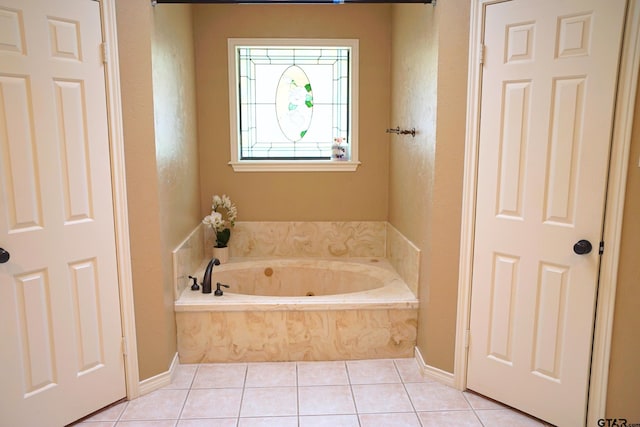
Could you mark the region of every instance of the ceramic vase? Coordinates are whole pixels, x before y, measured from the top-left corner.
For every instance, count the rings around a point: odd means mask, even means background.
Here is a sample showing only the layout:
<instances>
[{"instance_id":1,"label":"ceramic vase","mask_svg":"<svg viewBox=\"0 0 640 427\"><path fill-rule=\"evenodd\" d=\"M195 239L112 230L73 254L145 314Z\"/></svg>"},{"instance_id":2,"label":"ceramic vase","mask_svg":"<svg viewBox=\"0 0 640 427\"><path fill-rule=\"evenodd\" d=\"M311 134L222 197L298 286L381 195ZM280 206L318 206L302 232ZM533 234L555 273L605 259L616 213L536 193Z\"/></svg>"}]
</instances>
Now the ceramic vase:
<instances>
[{"instance_id":1,"label":"ceramic vase","mask_svg":"<svg viewBox=\"0 0 640 427\"><path fill-rule=\"evenodd\" d=\"M227 247L213 247L212 250L212 256L220 261L221 264L226 263L228 262L229 258L229 248Z\"/></svg>"}]
</instances>

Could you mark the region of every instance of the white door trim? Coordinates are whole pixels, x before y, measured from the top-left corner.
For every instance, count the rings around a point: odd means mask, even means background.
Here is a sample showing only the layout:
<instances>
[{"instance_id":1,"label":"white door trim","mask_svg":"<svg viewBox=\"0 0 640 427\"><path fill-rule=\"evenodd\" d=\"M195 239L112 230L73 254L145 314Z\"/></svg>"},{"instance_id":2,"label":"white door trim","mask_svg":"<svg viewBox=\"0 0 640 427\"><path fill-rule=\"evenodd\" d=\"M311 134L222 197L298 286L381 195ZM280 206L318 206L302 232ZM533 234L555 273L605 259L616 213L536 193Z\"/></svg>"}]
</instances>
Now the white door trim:
<instances>
[{"instance_id":1,"label":"white door trim","mask_svg":"<svg viewBox=\"0 0 640 427\"><path fill-rule=\"evenodd\" d=\"M595 425L597 419L604 416L605 411L616 288L627 172L640 59L640 0L629 0L626 25L623 42L614 121L604 231L605 251L602 257L597 306L587 420L588 425ZM482 70L481 62L485 8L489 5L511 0L471 0L468 90L462 210L461 239L457 311L457 323L455 345L454 380L455 387L461 390L466 388L467 378L467 332L470 320L474 232L477 178Z\"/></svg>"},{"instance_id":2,"label":"white door trim","mask_svg":"<svg viewBox=\"0 0 640 427\"><path fill-rule=\"evenodd\" d=\"M630 146L635 107L637 85L640 62L640 0L631 0L628 5L625 31L623 40L612 142L604 231L605 250L602 254L593 348L587 425L596 425L598 419L605 416L611 343L612 336L619 260Z\"/></svg>"},{"instance_id":3,"label":"white door trim","mask_svg":"<svg viewBox=\"0 0 640 427\"><path fill-rule=\"evenodd\" d=\"M123 345L127 398L131 400L139 396L139 379L133 295L127 201L122 113L119 67L117 41L115 0L100 0L102 20L103 38L106 45L104 54L106 62L106 81L109 135L110 145L114 214L119 288L123 334Z\"/></svg>"}]
</instances>

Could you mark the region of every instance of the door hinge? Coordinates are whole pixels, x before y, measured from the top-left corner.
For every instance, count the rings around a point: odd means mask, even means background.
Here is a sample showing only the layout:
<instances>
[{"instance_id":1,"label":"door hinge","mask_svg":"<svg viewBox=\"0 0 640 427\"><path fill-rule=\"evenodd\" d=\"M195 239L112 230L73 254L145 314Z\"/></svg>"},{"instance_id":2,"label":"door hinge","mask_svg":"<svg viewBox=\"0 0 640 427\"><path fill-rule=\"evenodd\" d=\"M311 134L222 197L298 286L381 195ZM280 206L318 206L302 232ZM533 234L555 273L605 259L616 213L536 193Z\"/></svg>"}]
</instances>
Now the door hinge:
<instances>
[{"instance_id":1,"label":"door hinge","mask_svg":"<svg viewBox=\"0 0 640 427\"><path fill-rule=\"evenodd\" d=\"M122 337L122 354L125 356L129 355L128 354L128 349L127 342L125 337Z\"/></svg>"},{"instance_id":2,"label":"door hinge","mask_svg":"<svg viewBox=\"0 0 640 427\"><path fill-rule=\"evenodd\" d=\"M599 255L602 255L604 252L604 241L601 241L599 245Z\"/></svg>"},{"instance_id":3,"label":"door hinge","mask_svg":"<svg viewBox=\"0 0 640 427\"><path fill-rule=\"evenodd\" d=\"M484 64L485 50L485 45L483 44L482 43L479 47L479 64L483 65Z\"/></svg>"},{"instance_id":4,"label":"door hinge","mask_svg":"<svg viewBox=\"0 0 640 427\"><path fill-rule=\"evenodd\" d=\"M108 62L108 44L105 42L104 41L101 45L102 62L105 64Z\"/></svg>"},{"instance_id":5,"label":"door hinge","mask_svg":"<svg viewBox=\"0 0 640 427\"><path fill-rule=\"evenodd\" d=\"M470 330L466 330L465 333L465 338L464 336L465 344L465 348L469 348L470 342Z\"/></svg>"}]
</instances>

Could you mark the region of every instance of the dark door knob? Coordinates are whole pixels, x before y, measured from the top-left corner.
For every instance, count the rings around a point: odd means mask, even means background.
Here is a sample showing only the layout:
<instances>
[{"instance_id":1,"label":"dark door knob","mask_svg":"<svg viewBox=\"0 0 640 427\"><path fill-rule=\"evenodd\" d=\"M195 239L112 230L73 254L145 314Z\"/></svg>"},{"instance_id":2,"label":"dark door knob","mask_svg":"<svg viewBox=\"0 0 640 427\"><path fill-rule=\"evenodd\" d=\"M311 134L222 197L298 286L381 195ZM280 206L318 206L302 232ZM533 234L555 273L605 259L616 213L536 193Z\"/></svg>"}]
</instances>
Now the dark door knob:
<instances>
[{"instance_id":1,"label":"dark door knob","mask_svg":"<svg viewBox=\"0 0 640 427\"><path fill-rule=\"evenodd\" d=\"M10 253L5 250L2 248L0 248L0 263L5 263L9 261L10 257Z\"/></svg>"},{"instance_id":2,"label":"dark door knob","mask_svg":"<svg viewBox=\"0 0 640 427\"><path fill-rule=\"evenodd\" d=\"M574 252L579 255L584 255L590 253L592 250L592 244L587 240L579 240L573 247Z\"/></svg>"}]
</instances>

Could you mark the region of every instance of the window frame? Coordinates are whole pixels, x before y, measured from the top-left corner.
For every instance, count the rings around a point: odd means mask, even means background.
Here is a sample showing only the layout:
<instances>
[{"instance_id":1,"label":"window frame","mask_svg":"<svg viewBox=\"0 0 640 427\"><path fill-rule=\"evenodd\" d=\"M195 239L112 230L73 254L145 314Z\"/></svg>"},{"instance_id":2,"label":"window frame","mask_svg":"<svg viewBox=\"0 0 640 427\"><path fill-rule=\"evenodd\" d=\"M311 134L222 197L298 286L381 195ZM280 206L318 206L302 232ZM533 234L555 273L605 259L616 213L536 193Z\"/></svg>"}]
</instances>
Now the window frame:
<instances>
[{"instance_id":1,"label":"window frame","mask_svg":"<svg viewBox=\"0 0 640 427\"><path fill-rule=\"evenodd\" d=\"M312 172L333 171L354 172L359 165L358 135L359 51L359 39L280 38L228 38L228 46L229 103L230 127L230 147L231 159L229 163L236 172L278 171L297 172ZM238 52L237 47L248 47L246 46L303 47L349 47L351 51L349 71L349 89L350 109L348 117L350 134L348 139L350 148L350 159L345 161L339 160L245 160L240 159L239 116L238 87Z\"/></svg>"}]
</instances>

